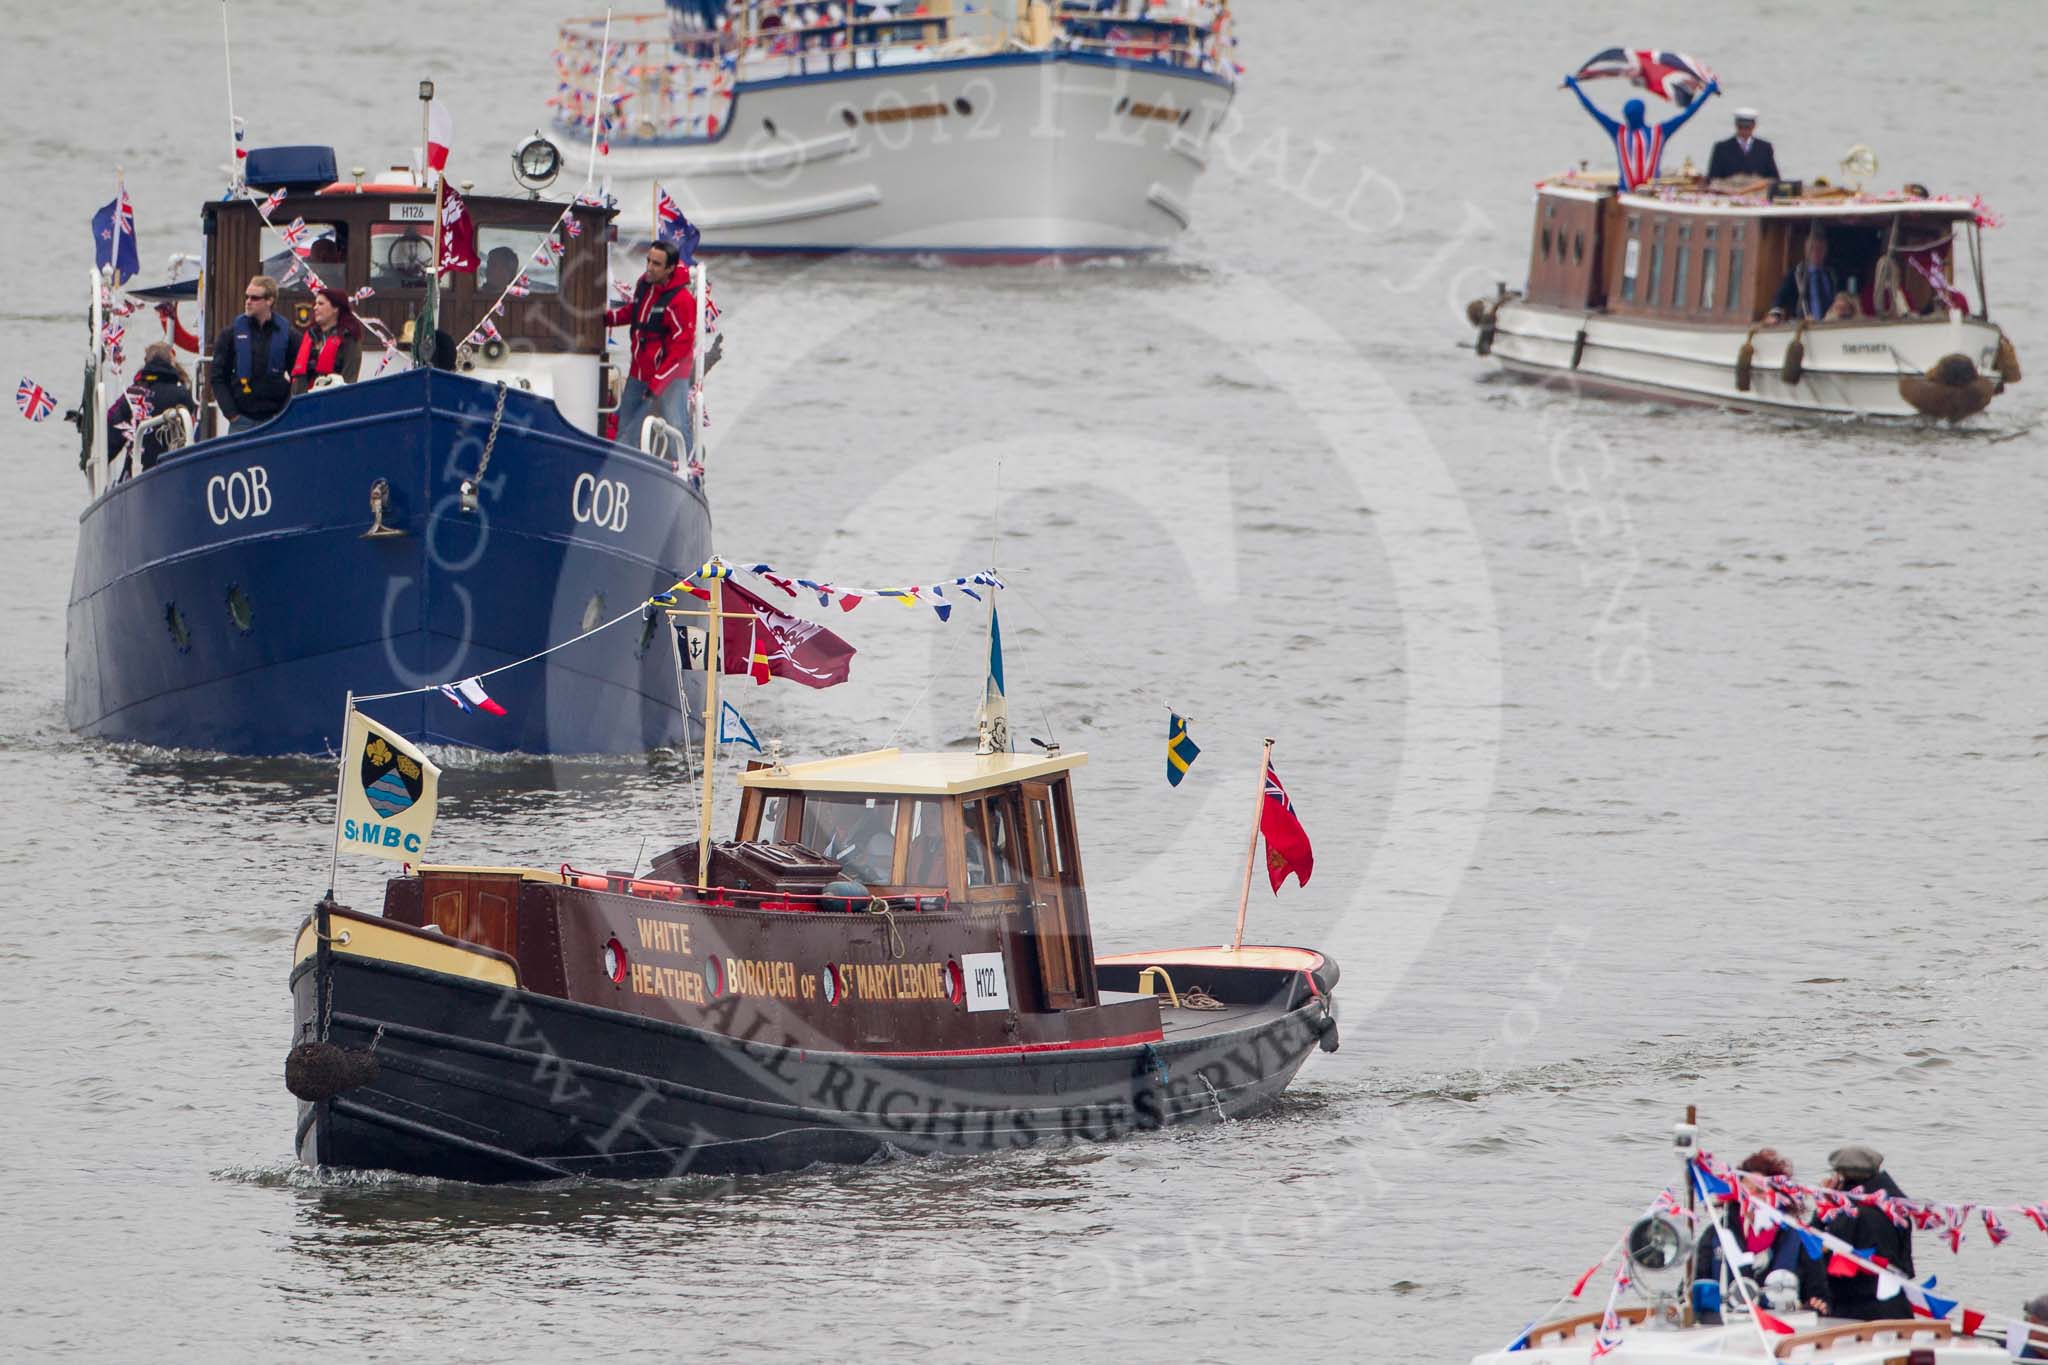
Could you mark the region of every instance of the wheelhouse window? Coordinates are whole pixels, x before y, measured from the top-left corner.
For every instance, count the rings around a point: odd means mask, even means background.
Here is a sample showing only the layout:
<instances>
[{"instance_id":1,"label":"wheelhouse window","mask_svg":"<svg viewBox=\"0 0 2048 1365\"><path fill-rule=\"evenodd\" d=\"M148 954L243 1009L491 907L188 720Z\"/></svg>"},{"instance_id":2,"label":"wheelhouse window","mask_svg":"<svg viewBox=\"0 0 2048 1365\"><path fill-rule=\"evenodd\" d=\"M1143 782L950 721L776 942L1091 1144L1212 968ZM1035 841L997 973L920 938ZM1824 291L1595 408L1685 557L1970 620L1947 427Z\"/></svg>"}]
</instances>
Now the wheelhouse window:
<instances>
[{"instance_id":1,"label":"wheelhouse window","mask_svg":"<svg viewBox=\"0 0 2048 1365\"><path fill-rule=\"evenodd\" d=\"M1652 243L1651 260L1646 293L1646 298L1653 303L1657 300L1661 280L1664 257L1664 243L1660 240Z\"/></svg>"},{"instance_id":2,"label":"wheelhouse window","mask_svg":"<svg viewBox=\"0 0 2048 1365\"><path fill-rule=\"evenodd\" d=\"M494 300L524 271L530 291L535 295L559 294L560 285L559 262L536 266L535 258L548 233L539 229L480 226L478 232L478 252L481 265L477 280L477 293Z\"/></svg>"},{"instance_id":3,"label":"wheelhouse window","mask_svg":"<svg viewBox=\"0 0 2048 1365\"><path fill-rule=\"evenodd\" d=\"M1624 248L1621 295L1624 300L1633 301L1636 296L1636 283L1640 264L1641 244L1639 233L1639 221L1631 216L1628 225L1629 236Z\"/></svg>"},{"instance_id":4,"label":"wheelhouse window","mask_svg":"<svg viewBox=\"0 0 2048 1365\"><path fill-rule=\"evenodd\" d=\"M965 832L966 882L970 887L1018 883L1023 879L1018 869L1014 813L1009 797L1000 794L987 798L968 801L962 807Z\"/></svg>"},{"instance_id":5,"label":"wheelhouse window","mask_svg":"<svg viewBox=\"0 0 2048 1365\"><path fill-rule=\"evenodd\" d=\"M917 886L943 886L946 882L946 853L942 802L920 799L912 801L903 878L903 884Z\"/></svg>"},{"instance_id":6,"label":"wheelhouse window","mask_svg":"<svg viewBox=\"0 0 2048 1365\"><path fill-rule=\"evenodd\" d=\"M788 806L788 797L782 793L770 793L763 800L758 829L755 837L766 840L781 840L784 821Z\"/></svg>"},{"instance_id":7,"label":"wheelhouse window","mask_svg":"<svg viewBox=\"0 0 2048 1365\"><path fill-rule=\"evenodd\" d=\"M348 225L339 223L306 223L298 245L305 249L304 256L298 256L280 229L266 226L260 230L261 272L279 281L281 292L307 293L305 286L287 283L286 276L292 262L296 258L326 286L346 289Z\"/></svg>"},{"instance_id":8,"label":"wheelhouse window","mask_svg":"<svg viewBox=\"0 0 2048 1365\"><path fill-rule=\"evenodd\" d=\"M434 253L432 225L415 222L389 222L369 224L369 284L379 292L424 290L430 279Z\"/></svg>"},{"instance_id":9,"label":"wheelhouse window","mask_svg":"<svg viewBox=\"0 0 2048 1365\"><path fill-rule=\"evenodd\" d=\"M847 876L873 886L892 883L898 807L897 798L825 793L812 793L805 797L799 843L841 864Z\"/></svg>"},{"instance_id":10,"label":"wheelhouse window","mask_svg":"<svg viewBox=\"0 0 2048 1365\"><path fill-rule=\"evenodd\" d=\"M1674 263L1671 302L1674 309L1683 310L1687 307L1687 274L1690 252L1685 244L1681 243L1677 250Z\"/></svg>"},{"instance_id":11,"label":"wheelhouse window","mask_svg":"<svg viewBox=\"0 0 2048 1365\"><path fill-rule=\"evenodd\" d=\"M1739 312L1741 308L1741 294L1740 285L1743 268L1743 248L1734 247L1729 250L1728 263L1728 281L1726 305L1730 312Z\"/></svg>"},{"instance_id":12,"label":"wheelhouse window","mask_svg":"<svg viewBox=\"0 0 2048 1365\"><path fill-rule=\"evenodd\" d=\"M1702 253L1701 290L1699 305L1704 311L1714 311L1717 302L1716 251L1715 247L1705 247Z\"/></svg>"}]
</instances>

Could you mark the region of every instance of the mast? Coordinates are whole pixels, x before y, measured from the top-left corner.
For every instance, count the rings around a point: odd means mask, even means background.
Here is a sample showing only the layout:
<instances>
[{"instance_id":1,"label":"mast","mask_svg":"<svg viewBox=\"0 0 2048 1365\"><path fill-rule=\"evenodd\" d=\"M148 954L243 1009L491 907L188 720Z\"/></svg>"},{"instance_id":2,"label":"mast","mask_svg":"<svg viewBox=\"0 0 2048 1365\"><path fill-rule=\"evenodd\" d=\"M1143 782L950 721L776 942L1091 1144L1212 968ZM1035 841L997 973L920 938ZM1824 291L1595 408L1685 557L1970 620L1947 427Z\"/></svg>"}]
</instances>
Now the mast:
<instances>
[{"instance_id":1,"label":"mast","mask_svg":"<svg viewBox=\"0 0 2048 1365\"><path fill-rule=\"evenodd\" d=\"M706 699L703 718L704 734L704 755L701 794L698 847L698 889L708 888L708 869L713 798L716 733L715 717L719 716L718 679L722 665L721 654L724 615L723 610L725 578L716 578L715 598L709 609L709 627L707 643Z\"/></svg>"},{"instance_id":2,"label":"mast","mask_svg":"<svg viewBox=\"0 0 2048 1365\"><path fill-rule=\"evenodd\" d=\"M1245 867L1232 950L1236 951L1242 948L1250 887L1259 844L1266 798L1265 791L1274 739L1266 738L1263 743L1260 774L1257 786L1257 802Z\"/></svg>"},{"instance_id":3,"label":"mast","mask_svg":"<svg viewBox=\"0 0 2048 1365\"><path fill-rule=\"evenodd\" d=\"M586 197L596 177L599 141L605 122L604 97L604 80L609 51L609 36L612 23L612 11L608 7L598 66L593 113L593 126L588 169L584 191Z\"/></svg>"}]
</instances>

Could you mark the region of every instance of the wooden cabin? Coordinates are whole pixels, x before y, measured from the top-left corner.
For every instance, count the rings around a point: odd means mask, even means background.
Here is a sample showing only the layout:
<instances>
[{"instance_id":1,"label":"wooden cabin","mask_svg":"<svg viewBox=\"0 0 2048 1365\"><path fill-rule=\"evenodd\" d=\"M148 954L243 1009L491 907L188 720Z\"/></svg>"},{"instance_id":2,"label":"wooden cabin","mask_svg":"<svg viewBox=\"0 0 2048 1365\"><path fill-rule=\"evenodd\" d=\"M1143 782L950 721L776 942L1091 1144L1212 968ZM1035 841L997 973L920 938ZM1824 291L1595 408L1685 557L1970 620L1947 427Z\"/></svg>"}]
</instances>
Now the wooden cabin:
<instances>
[{"instance_id":1,"label":"wooden cabin","mask_svg":"<svg viewBox=\"0 0 2048 1365\"><path fill-rule=\"evenodd\" d=\"M1037 958L1045 1008L1060 1009L1095 1004L1094 953L1075 817L1071 772L1087 761L1084 753L1050 755L921 753L887 750L749 772L742 777L743 796L737 831L739 840L798 844L838 863L845 877L863 883L874 896L989 915L1016 914Z\"/></svg>"},{"instance_id":2,"label":"wooden cabin","mask_svg":"<svg viewBox=\"0 0 2048 1365\"><path fill-rule=\"evenodd\" d=\"M355 304L357 315L378 320L394 339L421 312L433 277L435 196L400 171L373 181L287 173L252 182L252 190L286 190L267 226L256 205L240 198L204 204L205 261L201 292L205 347L241 311L248 279L266 273L279 281L278 313L300 329L311 321L311 285L284 278L294 253L280 230L302 218L309 233L305 267L332 288L373 293ZM614 210L597 205L556 203L537 197L476 194L462 194L478 224L478 271L445 275L441 283L438 328L459 344L523 270L531 292L508 300L494 317L505 347L465 348L456 357L457 369L486 371L508 352L526 387L550 392L570 423L594 433L600 393L606 389L604 312L608 303L608 242ZM567 206L580 231L557 233L566 250L557 264L535 265L534 257ZM384 351L378 339L364 335L361 378L371 378ZM202 357L199 380L206 383L206 357Z\"/></svg>"},{"instance_id":3,"label":"wooden cabin","mask_svg":"<svg viewBox=\"0 0 2048 1365\"><path fill-rule=\"evenodd\" d=\"M1916 316L1942 311L1928 280L1902 262L1907 252L1938 261L1942 273L1957 287L1955 242L1967 233L1973 263L1977 258L1972 206L1953 201L1817 196L1767 201L1704 193L1671 198L1627 193L1570 179L1539 186L1533 223L1526 300L1529 304L1707 328L1747 328L1765 315L1787 271L1800 259L1806 237L1815 230L1828 234L1830 261L1854 282L1862 316ZM1885 284L1895 278L1897 298L1880 298Z\"/></svg>"}]
</instances>

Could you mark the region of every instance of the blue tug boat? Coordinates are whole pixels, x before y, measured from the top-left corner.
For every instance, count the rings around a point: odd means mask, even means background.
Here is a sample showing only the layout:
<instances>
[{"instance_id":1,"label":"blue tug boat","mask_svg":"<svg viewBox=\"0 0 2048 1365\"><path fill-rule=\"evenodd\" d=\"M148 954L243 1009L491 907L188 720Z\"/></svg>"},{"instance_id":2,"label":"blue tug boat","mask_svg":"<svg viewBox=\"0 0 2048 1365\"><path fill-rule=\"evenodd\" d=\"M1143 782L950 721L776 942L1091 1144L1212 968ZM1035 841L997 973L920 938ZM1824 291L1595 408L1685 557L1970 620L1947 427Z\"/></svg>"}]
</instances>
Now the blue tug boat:
<instances>
[{"instance_id":1,"label":"blue tug boat","mask_svg":"<svg viewBox=\"0 0 2048 1365\"><path fill-rule=\"evenodd\" d=\"M142 428L174 447L138 474L102 415L119 393L107 340L112 281L95 274L85 410L85 462L93 496L83 513L67 626L66 720L75 731L98 738L253 755L330 752L340 741L345 697L449 684L525 658L624 615L709 557L711 529L700 460L685 455L684 433L654 417L616 442L600 434L614 379L605 340L611 207L522 197L463 196L476 225L479 272L444 276L438 298L439 364L416 368L396 334L420 314L434 285L436 193L402 172L387 182L337 181L328 148L251 152L248 195L206 205L201 339L240 311L243 286L259 272L279 276L278 314L303 328L316 282L358 294L355 311L368 327L359 380L311 388L270 421L231 434L200 384L197 424L181 410L151 415ZM488 681L502 716L459 706L437 690L368 704L363 709L416 741L531 753L623 753L687 741L696 724L681 709L672 647L651 622L629 620ZM550 147L527 144L517 162L523 180L549 169Z\"/></svg>"}]
</instances>

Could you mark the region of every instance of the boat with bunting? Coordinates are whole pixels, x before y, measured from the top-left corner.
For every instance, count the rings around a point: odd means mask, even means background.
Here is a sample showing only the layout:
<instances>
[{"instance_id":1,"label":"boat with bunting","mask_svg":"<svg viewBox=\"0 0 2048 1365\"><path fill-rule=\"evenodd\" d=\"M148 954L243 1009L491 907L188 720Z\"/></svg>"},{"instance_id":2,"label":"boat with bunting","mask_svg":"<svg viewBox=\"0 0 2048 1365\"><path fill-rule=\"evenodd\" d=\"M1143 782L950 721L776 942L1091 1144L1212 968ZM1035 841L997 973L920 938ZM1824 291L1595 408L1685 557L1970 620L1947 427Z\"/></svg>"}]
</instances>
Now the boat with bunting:
<instances>
[{"instance_id":1,"label":"boat with bunting","mask_svg":"<svg viewBox=\"0 0 2048 1365\"><path fill-rule=\"evenodd\" d=\"M332 752L346 683L371 693L461 683L637 606L707 552L710 532L702 442L656 418L614 440L605 431L619 380L604 322L614 206L586 196L556 202L540 195L561 168L560 154L536 137L515 162L527 193L497 195L429 184L417 170L339 173L329 147L252 149L232 192L203 206L197 407L152 414L122 441L104 416L121 393L121 318L139 306L107 267L91 274L82 432L88 489L67 616L66 713L70 728L90 737L245 754ZM638 752L692 735L652 630L636 643L611 633L505 678L488 709L429 691L380 704L376 714L410 740L528 753ZM207 390L210 341L243 310L244 288L257 275L276 277L275 313L303 329L319 286L347 292L366 332L357 382L328 375L265 422L234 431ZM436 270L445 187L468 216L476 246L467 270ZM398 335L431 309L439 322L430 366ZM146 470L130 458L147 441L165 449Z\"/></svg>"},{"instance_id":2,"label":"boat with bunting","mask_svg":"<svg viewBox=\"0 0 2048 1365\"><path fill-rule=\"evenodd\" d=\"M785 0L672 0L666 13L565 22L556 51L555 125L577 153L601 161L627 204L651 203L659 226L663 186L713 249L758 252L904 252L996 260L1159 251L1192 223L1192 189L1233 98L1239 71L1230 7L1219 0L1170 0L1166 3L925 0L921 5Z\"/></svg>"},{"instance_id":3,"label":"boat with bunting","mask_svg":"<svg viewBox=\"0 0 2048 1365\"><path fill-rule=\"evenodd\" d=\"M1988 310L1981 231L1999 221L1977 200L1934 195L1918 184L1887 192L1749 177L1710 182L1687 166L1626 192L1612 174L1575 169L1537 184L1527 284L1468 305L1480 355L1490 355L1512 374L1628 396L1683 400L1772 413L1960 420L1982 411L2021 374L2016 350ZM1782 306L1781 289L1817 256L1843 287L1822 317ZM1875 170L1875 159L1858 147L1844 164L1851 176Z\"/></svg>"},{"instance_id":4,"label":"boat with bunting","mask_svg":"<svg viewBox=\"0 0 2048 1365\"><path fill-rule=\"evenodd\" d=\"M1736 1360L1778 1365L1981 1365L2048 1354L2048 1321L1981 1308L1935 1294L1935 1275L1921 1280L1837 1235L1828 1216L1870 1207L1902 1226L1962 1228L1978 1213L1988 1229L2000 1227L1994 1207L1982 1204L1938 1205L1854 1187L1806 1187L1785 1176L1763 1176L1730 1167L1699 1148L1695 1110L1672 1133L1683 1172L1551 1309L1502 1348L1472 1357L1472 1365L1581 1365L1589 1359L1616 1365L1683 1365L1704 1360ZM1878 1317L1831 1317L1826 1300L1803 1297L1815 1286L1792 1269L1770 1267L1781 1258L1769 1248L1783 1243L1785 1258L1827 1263L1821 1279L1834 1286L1860 1276L1876 1282ZM1730 1224L1776 1230L1754 1251ZM1577 1312L1589 1289L1606 1292L1603 1308ZM2044 1227L2048 1219L2037 1206L2014 1206Z\"/></svg>"},{"instance_id":5,"label":"boat with bunting","mask_svg":"<svg viewBox=\"0 0 2048 1365\"><path fill-rule=\"evenodd\" d=\"M908 754L893 748L802 763L753 762L742 776L734 837L693 841L656 856L648 874L548 866L409 865L387 883L376 913L322 899L298 928L290 976L296 1035L285 1077L299 1104L295 1145L302 1162L486 1182L778 1171L887 1154L974 1155L1242 1117L1274 1104L1313 1049L1336 1050L1336 963L1312 948L1244 944L1244 898L1231 944L1100 953L1083 863L1077 784L1086 753L1006 751L1003 727L984 723L979 750ZM394 762L388 747L343 751L341 811ZM382 812L420 798L424 763L413 763L411 796L388 777L363 793L396 797ZM716 760L707 731L699 829L710 828ZM707 680L722 672L719 629L709 631Z\"/></svg>"}]
</instances>

